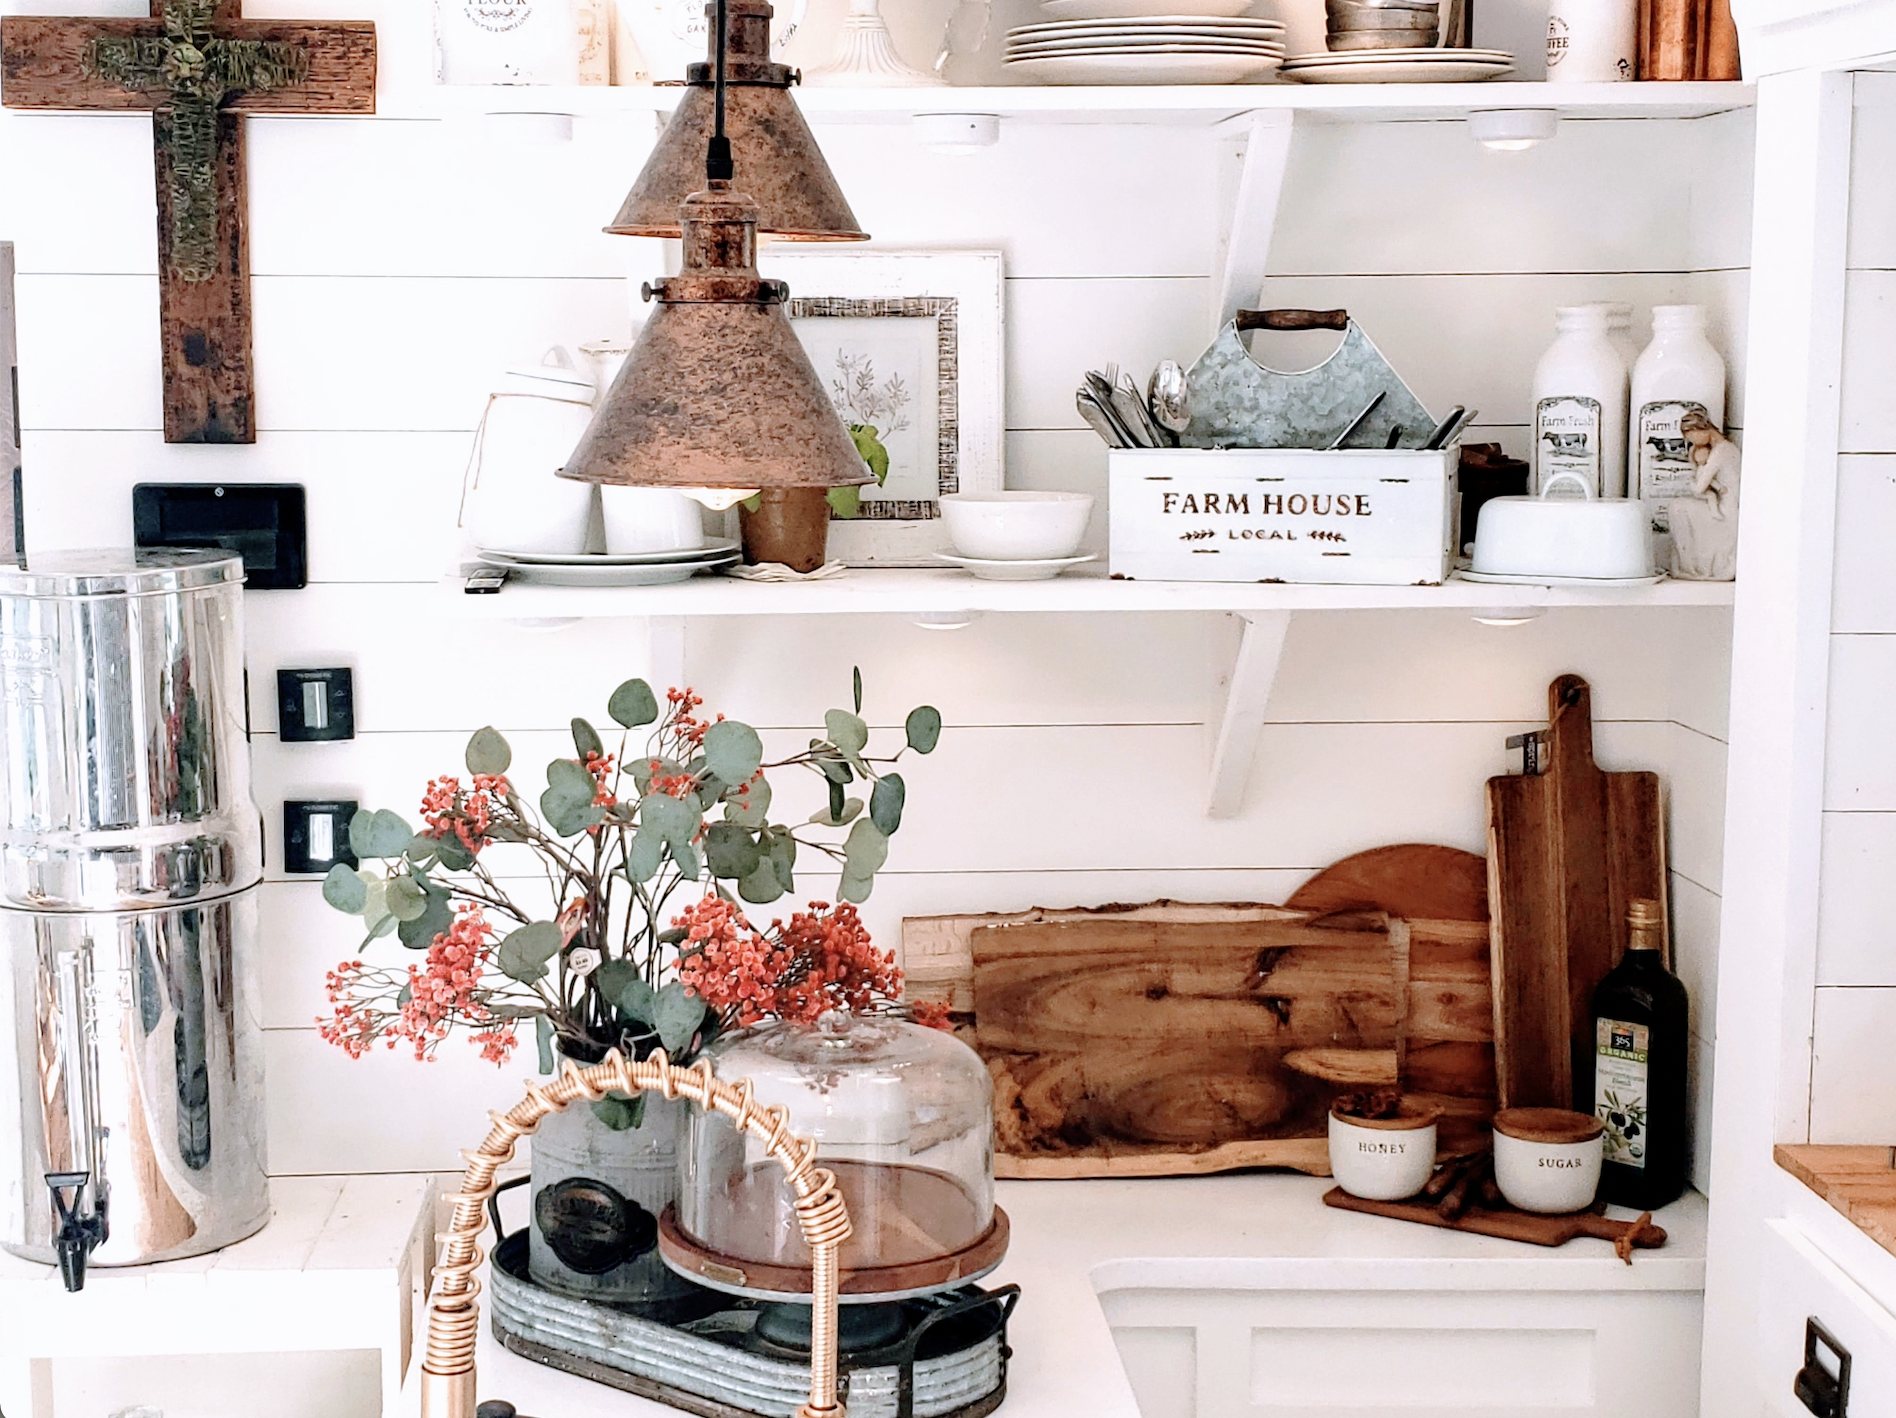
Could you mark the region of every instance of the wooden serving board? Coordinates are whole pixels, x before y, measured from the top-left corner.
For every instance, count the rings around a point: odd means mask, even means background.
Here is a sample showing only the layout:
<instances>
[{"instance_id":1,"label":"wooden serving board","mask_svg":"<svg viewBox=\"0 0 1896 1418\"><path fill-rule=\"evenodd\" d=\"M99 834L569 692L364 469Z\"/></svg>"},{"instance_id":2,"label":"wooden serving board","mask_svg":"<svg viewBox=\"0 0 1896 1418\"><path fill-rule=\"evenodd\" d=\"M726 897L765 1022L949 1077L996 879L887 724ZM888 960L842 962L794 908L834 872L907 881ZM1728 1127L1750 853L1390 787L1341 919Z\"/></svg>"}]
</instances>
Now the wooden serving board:
<instances>
[{"instance_id":1,"label":"wooden serving board","mask_svg":"<svg viewBox=\"0 0 1896 1418\"><path fill-rule=\"evenodd\" d=\"M1630 1265L1632 1248L1650 1249L1665 1245L1667 1233L1647 1217L1634 1221L1615 1221L1596 1210L1562 1215L1541 1215L1508 1208L1492 1210L1476 1206L1452 1219L1443 1216L1433 1202L1421 1200L1390 1202L1363 1200L1335 1187L1325 1194L1323 1202L1334 1208L1555 1248L1579 1237L1593 1237L1613 1242L1621 1257Z\"/></svg>"},{"instance_id":2,"label":"wooden serving board","mask_svg":"<svg viewBox=\"0 0 1896 1418\"><path fill-rule=\"evenodd\" d=\"M1658 776L1650 772L1602 772L1594 762L1589 685L1577 675L1562 675L1550 685L1549 765L1542 774L1494 777L1487 784L1489 844L1488 864L1498 1097L1501 1106L1574 1107L1575 1060L1588 1058L1591 994L1625 948L1629 903L1642 896L1665 903L1664 820Z\"/></svg>"},{"instance_id":3,"label":"wooden serving board","mask_svg":"<svg viewBox=\"0 0 1896 1418\"><path fill-rule=\"evenodd\" d=\"M1495 1106L1485 873L1480 857L1448 848L1406 845L1358 855L1313 877L1286 907L1173 903L905 920L905 966L910 996L950 1007L963 1037L983 1055L995 1079L997 1175L1011 1177L1175 1175L1271 1165L1327 1174L1326 1112L1338 1092L1397 1084L1443 1110L1445 1146L1479 1132ZM1398 914L1415 905L1443 913L1440 919Z\"/></svg>"}]
</instances>

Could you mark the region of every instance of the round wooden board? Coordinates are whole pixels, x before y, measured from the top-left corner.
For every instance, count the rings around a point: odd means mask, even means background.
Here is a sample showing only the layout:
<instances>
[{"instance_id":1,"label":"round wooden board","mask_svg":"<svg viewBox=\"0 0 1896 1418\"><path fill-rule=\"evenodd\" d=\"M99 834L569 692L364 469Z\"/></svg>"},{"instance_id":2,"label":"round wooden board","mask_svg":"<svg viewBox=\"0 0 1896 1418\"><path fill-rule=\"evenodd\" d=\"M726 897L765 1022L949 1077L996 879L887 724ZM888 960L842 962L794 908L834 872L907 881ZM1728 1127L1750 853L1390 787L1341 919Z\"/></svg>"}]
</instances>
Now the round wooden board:
<instances>
[{"instance_id":1,"label":"round wooden board","mask_svg":"<svg viewBox=\"0 0 1896 1418\"><path fill-rule=\"evenodd\" d=\"M1321 912L1374 909L1407 919L1475 922L1489 919L1486 858L1452 847L1429 844L1400 844L1365 851L1346 858L1313 875L1283 904L1293 909Z\"/></svg>"}]
</instances>

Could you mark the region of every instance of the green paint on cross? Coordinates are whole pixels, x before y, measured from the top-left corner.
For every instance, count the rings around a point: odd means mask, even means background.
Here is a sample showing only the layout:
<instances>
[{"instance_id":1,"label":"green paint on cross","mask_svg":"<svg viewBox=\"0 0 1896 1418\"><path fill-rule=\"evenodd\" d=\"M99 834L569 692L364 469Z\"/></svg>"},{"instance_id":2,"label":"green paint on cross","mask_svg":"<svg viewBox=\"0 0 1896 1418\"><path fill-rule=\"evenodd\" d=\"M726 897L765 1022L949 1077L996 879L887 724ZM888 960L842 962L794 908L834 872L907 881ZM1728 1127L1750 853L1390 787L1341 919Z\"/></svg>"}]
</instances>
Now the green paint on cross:
<instances>
[{"instance_id":1,"label":"green paint on cross","mask_svg":"<svg viewBox=\"0 0 1896 1418\"><path fill-rule=\"evenodd\" d=\"M171 272L187 283L208 281L218 274L216 183L218 110L228 99L246 91L266 91L293 86L308 79L308 52L299 45L218 38L212 30L216 0L165 0L163 38L96 38L89 43L84 62L87 74L136 91L164 90L170 97L158 106L164 145L171 162Z\"/></svg>"}]
</instances>

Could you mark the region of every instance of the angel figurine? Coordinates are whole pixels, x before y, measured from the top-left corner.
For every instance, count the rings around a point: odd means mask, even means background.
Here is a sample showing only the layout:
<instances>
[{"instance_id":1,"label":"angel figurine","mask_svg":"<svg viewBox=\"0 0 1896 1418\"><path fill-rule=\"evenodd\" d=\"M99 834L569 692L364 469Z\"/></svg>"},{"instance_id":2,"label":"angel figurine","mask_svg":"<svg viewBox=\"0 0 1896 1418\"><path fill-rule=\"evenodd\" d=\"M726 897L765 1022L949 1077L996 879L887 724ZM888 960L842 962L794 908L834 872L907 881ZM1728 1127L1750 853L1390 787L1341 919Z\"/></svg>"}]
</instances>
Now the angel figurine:
<instances>
[{"instance_id":1,"label":"angel figurine","mask_svg":"<svg viewBox=\"0 0 1896 1418\"><path fill-rule=\"evenodd\" d=\"M1681 579L1727 581L1735 578L1741 456L1738 447L1700 410L1687 411L1681 422L1681 433L1690 445L1690 456L1695 468L1692 495L1669 502L1669 520L1672 542L1670 574Z\"/></svg>"}]
</instances>

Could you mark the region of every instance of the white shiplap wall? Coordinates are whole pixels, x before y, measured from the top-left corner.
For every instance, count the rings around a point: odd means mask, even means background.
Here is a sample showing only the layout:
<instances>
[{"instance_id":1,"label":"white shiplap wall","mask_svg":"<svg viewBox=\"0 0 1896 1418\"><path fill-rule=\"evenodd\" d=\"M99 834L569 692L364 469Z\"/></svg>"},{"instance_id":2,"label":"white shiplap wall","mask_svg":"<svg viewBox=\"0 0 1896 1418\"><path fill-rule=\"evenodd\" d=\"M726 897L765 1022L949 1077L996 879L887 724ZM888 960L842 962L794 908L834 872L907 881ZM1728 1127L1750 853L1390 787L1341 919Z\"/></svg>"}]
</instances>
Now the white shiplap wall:
<instances>
[{"instance_id":1,"label":"white shiplap wall","mask_svg":"<svg viewBox=\"0 0 1896 1418\"><path fill-rule=\"evenodd\" d=\"M1896 158L1896 72L1856 75L1842 404L1821 891L1809 1130L1815 1143L1882 1143L1896 1136L1896 1074L1888 1067L1889 1041L1896 1026L1896 947L1879 911L1880 886L1896 848L1896 755L1889 730L1891 695L1896 692L1896 566L1889 551L1896 533L1896 404L1889 396L1896 349L1896 195L1887 177Z\"/></svg>"},{"instance_id":2,"label":"white shiplap wall","mask_svg":"<svg viewBox=\"0 0 1896 1418\"><path fill-rule=\"evenodd\" d=\"M283 797L340 794L411 812L425 777L457 766L465 733L490 720L514 736L525 764L550 758L572 713L598 714L611 685L646 666L644 624L631 619L548 630L459 623L433 585L453 551L452 509L472 428L494 370L629 325L626 277L662 269L660 246L598 235L650 145L649 120L583 120L571 146L507 151L445 124L253 119L251 205L261 437L253 448L169 448L159 440L149 130L141 118L0 115L0 236L18 241L28 537L35 548L129 541L128 487L140 479L281 479L309 487L312 587L249 599L257 793L274 841ZM1454 613L1301 615L1293 626L1244 812L1216 824L1200 814L1207 692L1230 630L1214 617L1002 617L944 636L893 618L692 623L686 671L716 707L790 735L818 722L862 664L872 719L888 725L920 698L939 703L950 726L941 751L911 772L912 813L866 915L887 940L905 913L1147 898L1279 899L1311 870L1357 849L1407 839L1483 847L1481 780L1504 767L1503 738L1544 718L1546 681L1574 669L1595 682L1602 761L1668 775L1679 961L1697 1001L1700 1079L1709 1088L1723 791L1726 612L1555 612L1523 628L1498 631ZM1705 298L1730 355L1742 350L1748 117L1569 123L1558 140L1526 155L1483 152L1456 122L1300 128L1269 268L1268 304L1348 305L1431 406L1478 405L1484 433L1525 449L1529 379L1559 302L1613 297L1651 303ZM1000 247L1007 258L1008 482L1104 491L1104 454L1073 412L1071 389L1084 367L1193 358L1203 343L1216 232L1214 143L1190 129L1007 125L999 148L962 160L922 152L903 125L826 125L819 136L860 217L884 246ZM484 1110L516 1087L455 1043L428 1069L392 1056L354 1065L316 1039L321 973L354 943L311 880L285 881L273 866L263 913L272 1167L281 1174L447 1167ZM339 662L357 669L359 738L345 745L279 745L270 694L275 668ZM414 80L414 10L360 0L353 11L384 22L384 72Z\"/></svg>"}]
</instances>

